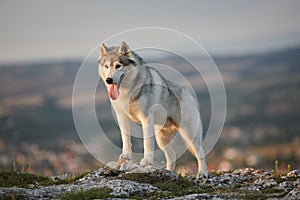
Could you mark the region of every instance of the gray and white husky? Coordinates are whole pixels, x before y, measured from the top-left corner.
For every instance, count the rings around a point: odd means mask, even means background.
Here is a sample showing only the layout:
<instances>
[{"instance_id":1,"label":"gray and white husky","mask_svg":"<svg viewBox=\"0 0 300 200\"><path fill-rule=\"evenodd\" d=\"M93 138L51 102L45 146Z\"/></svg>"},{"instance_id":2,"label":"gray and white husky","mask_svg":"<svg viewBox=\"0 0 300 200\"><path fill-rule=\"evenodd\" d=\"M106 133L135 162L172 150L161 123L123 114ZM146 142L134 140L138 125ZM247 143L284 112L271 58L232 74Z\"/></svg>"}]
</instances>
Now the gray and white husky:
<instances>
[{"instance_id":1,"label":"gray and white husky","mask_svg":"<svg viewBox=\"0 0 300 200\"><path fill-rule=\"evenodd\" d=\"M164 153L166 158L166 169L173 171L175 167L176 155L171 143L174 134L178 131L181 137L189 150L196 158L198 162L198 171L197 178L201 174L206 175L207 171L205 154L202 145L202 127L199 110L194 97L187 89L177 85L167 80L161 75L157 69L147 66L145 62L135 52L130 50L129 46L123 41L119 47L107 47L102 43L100 47L100 56L98 62L98 72L107 88L111 103L116 115L121 131L121 136L123 145L120 159L125 159L130 160L132 156L131 132L130 121L136 122L142 126L144 147L144 156L139 165L148 165L153 163L154 155L154 136L158 145Z\"/></svg>"}]
</instances>

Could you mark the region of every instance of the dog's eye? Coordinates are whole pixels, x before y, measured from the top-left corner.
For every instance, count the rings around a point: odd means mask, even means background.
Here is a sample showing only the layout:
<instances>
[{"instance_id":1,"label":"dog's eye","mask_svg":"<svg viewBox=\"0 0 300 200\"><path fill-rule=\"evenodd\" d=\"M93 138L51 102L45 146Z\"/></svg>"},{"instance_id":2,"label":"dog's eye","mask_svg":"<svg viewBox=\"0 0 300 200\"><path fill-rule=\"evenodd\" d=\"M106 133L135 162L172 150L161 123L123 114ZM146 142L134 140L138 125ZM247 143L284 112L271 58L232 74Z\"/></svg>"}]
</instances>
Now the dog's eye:
<instances>
[{"instance_id":1,"label":"dog's eye","mask_svg":"<svg viewBox=\"0 0 300 200\"><path fill-rule=\"evenodd\" d=\"M110 67L108 65L104 65L104 67L108 69Z\"/></svg>"},{"instance_id":2,"label":"dog's eye","mask_svg":"<svg viewBox=\"0 0 300 200\"><path fill-rule=\"evenodd\" d=\"M116 70L117 69L121 67L121 65L120 64L116 64L115 68L116 66Z\"/></svg>"}]
</instances>

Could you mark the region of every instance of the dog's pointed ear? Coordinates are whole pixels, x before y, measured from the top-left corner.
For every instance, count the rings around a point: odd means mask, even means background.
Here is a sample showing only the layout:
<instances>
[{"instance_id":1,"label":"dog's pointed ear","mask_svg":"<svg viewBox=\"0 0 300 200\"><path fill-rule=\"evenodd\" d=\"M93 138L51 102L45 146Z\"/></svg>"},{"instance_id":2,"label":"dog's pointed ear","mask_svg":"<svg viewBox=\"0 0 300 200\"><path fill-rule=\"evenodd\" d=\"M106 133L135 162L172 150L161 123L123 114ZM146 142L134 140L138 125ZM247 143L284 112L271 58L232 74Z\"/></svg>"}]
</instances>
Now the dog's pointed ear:
<instances>
[{"instance_id":1,"label":"dog's pointed ear","mask_svg":"<svg viewBox=\"0 0 300 200\"><path fill-rule=\"evenodd\" d=\"M102 56L107 53L107 48L104 44L103 42L100 46L100 55Z\"/></svg>"},{"instance_id":2,"label":"dog's pointed ear","mask_svg":"<svg viewBox=\"0 0 300 200\"><path fill-rule=\"evenodd\" d=\"M123 41L120 46L118 52L127 57L130 58L130 49L128 45Z\"/></svg>"}]
</instances>

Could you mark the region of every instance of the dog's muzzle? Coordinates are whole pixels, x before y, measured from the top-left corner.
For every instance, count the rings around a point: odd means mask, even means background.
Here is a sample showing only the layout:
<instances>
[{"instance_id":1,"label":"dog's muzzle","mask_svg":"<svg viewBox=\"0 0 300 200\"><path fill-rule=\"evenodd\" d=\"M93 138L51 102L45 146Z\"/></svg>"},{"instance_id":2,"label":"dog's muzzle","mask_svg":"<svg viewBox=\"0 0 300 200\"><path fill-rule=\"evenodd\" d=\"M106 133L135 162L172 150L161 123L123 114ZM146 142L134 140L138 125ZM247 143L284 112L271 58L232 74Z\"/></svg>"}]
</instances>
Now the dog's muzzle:
<instances>
[{"instance_id":1,"label":"dog's muzzle","mask_svg":"<svg viewBox=\"0 0 300 200\"><path fill-rule=\"evenodd\" d=\"M120 71L116 71L113 75L112 78L106 78L106 80L105 80L107 84L115 84L119 85L121 82L125 73L125 72Z\"/></svg>"}]
</instances>

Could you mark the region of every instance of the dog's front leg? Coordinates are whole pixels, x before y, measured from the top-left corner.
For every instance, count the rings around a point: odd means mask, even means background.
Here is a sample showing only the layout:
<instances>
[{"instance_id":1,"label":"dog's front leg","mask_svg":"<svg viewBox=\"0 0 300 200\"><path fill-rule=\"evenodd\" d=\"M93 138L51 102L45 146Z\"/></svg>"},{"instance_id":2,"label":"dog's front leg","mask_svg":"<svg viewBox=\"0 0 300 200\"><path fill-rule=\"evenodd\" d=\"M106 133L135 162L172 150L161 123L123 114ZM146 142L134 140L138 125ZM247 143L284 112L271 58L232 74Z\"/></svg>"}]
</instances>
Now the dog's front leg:
<instances>
[{"instance_id":1,"label":"dog's front leg","mask_svg":"<svg viewBox=\"0 0 300 200\"><path fill-rule=\"evenodd\" d=\"M140 165L144 166L148 165L153 164L154 154L154 120L152 119L148 119L150 120L144 120L146 121L142 122L143 133L144 149L144 156L142 160L140 161Z\"/></svg>"},{"instance_id":2,"label":"dog's front leg","mask_svg":"<svg viewBox=\"0 0 300 200\"><path fill-rule=\"evenodd\" d=\"M132 150L131 137L131 133L130 120L126 114L122 113L117 113L116 111L117 118L121 132L122 144L123 144L122 149L122 153L119 158L120 159L132 160Z\"/></svg>"}]
</instances>

